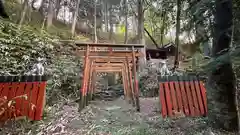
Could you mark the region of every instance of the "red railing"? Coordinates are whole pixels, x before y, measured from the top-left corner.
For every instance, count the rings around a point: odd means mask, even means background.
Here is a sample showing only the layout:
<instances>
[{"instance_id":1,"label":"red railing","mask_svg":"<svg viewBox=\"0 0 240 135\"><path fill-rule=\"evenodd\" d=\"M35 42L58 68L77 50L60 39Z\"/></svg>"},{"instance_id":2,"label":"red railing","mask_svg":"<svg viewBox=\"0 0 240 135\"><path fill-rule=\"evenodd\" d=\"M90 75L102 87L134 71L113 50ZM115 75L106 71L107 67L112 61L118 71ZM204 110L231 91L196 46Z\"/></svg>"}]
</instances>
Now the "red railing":
<instances>
[{"instance_id":1,"label":"red railing","mask_svg":"<svg viewBox=\"0 0 240 135\"><path fill-rule=\"evenodd\" d=\"M46 86L47 76L0 76L0 98L3 99L12 100L16 103L13 104L14 110L10 116L8 116L10 115L5 113L3 117L7 117L4 119L10 119L14 117L18 117L25 116L29 118L31 120L41 120L42 118L45 101L46 91ZM21 97L19 98L14 98L16 97Z\"/></svg>"},{"instance_id":2,"label":"red railing","mask_svg":"<svg viewBox=\"0 0 240 135\"><path fill-rule=\"evenodd\" d=\"M206 90L202 81L200 81L197 77L189 76L172 76L168 77L159 77L159 97L161 105L161 112L163 117L170 116L168 117L173 117L175 114L175 112L181 112L185 114L187 116L206 116L207 114L207 105Z\"/></svg>"}]
</instances>

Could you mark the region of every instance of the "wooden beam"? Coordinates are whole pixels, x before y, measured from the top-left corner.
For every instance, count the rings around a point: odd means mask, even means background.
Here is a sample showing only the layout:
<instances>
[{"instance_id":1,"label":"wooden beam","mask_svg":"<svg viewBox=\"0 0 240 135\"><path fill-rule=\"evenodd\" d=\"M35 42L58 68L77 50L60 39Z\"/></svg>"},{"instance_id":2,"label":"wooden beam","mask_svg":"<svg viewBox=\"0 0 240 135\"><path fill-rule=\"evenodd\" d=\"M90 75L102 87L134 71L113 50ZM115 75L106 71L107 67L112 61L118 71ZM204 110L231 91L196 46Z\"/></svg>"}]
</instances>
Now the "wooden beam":
<instances>
[{"instance_id":1,"label":"wooden beam","mask_svg":"<svg viewBox=\"0 0 240 135\"><path fill-rule=\"evenodd\" d=\"M89 57L95 57L93 56L97 57L95 56L102 57L107 57L105 56L110 57L132 57L132 52L127 52L129 53L123 52L115 52L111 54L112 53L106 52L90 52L89 55ZM141 57L144 55L141 53L136 53L136 57ZM86 53L82 52L78 52L80 53L76 53L79 55L83 57L84 57L84 54Z\"/></svg>"},{"instance_id":2,"label":"wooden beam","mask_svg":"<svg viewBox=\"0 0 240 135\"><path fill-rule=\"evenodd\" d=\"M104 72L109 73L118 72L122 72L122 70L108 69L110 70L104 70L100 69L102 70L96 70L96 72Z\"/></svg>"},{"instance_id":3,"label":"wooden beam","mask_svg":"<svg viewBox=\"0 0 240 135\"><path fill-rule=\"evenodd\" d=\"M144 48L144 45L142 44L119 44L105 43L90 43L78 41L74 41L74 42L76 45L77 46L85 46L89 45L90 47L94 46L95 47L119 47L124 48L122 47L130 48L134 47L135 48Z\"/></svg>"},{"instance_id":4,"label":"wooden beam","mask_svg":"<svg viewBox=\"0 0 240 135\"><path fill-rule=\"evenodd\" d=\"M96 67L121 67L126 66L124 64L126 63L94 63L93 66ZM129 66L132 66L134 64L129 64Z\"/></svg>"},{"instance_id":5,"label":"wooden beam","mask_svg":"<svg viewBox=\"0 0 240 135\"><path fill-rule=\"evenodd\" d=\"M60 40L60 42L68 44L72 43L77 45L75 46L85 46L89 45L90 46L94 46L99 47L97 46L102 47L128 47L132 48L130 47L134 46L134 48L144 48L145 45L141 44L121 44L105 43L97 43L87 42L83 42L79 40Z\"/></svg>"}]
</instances>

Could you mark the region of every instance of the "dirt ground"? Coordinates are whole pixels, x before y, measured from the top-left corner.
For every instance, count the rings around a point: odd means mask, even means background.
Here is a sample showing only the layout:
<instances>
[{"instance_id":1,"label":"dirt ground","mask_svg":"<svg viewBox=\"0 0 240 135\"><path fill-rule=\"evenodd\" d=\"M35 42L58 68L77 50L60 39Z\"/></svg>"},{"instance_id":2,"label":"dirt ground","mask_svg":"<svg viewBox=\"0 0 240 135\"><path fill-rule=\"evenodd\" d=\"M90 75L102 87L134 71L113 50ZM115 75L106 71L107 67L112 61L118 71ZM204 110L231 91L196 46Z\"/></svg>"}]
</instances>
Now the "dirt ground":
<instances>
[{"instance_id":1,"label":"dirt ground","mask_svg":"<svg viewBox=\"0 0 240 135\"><path fill-rule=\"evenodd\" d=\"M211 129L205 123L203 118L182 118L173 120L171 119L162 119L158 106L159 106L158 98L140 98L141 107L141 111L139 113L135 111L134 107L121 98L111 101L100 101L98 100L91 102L92 103L79 113L78 111L78 107L76 103L70 103L63 105L60 107L48 107L48 114L44 121L32 124L30 129L30 125L25 125L25 129L17 132L15 131L17 128L9 130L9 128L2 129L2 134L11 135L15 134L40 135L214 135L207 132ZM228 135L228 133L212 130L215 135ZM59 108L55 111L54 108Z\"/></svg>"}]
</instances>

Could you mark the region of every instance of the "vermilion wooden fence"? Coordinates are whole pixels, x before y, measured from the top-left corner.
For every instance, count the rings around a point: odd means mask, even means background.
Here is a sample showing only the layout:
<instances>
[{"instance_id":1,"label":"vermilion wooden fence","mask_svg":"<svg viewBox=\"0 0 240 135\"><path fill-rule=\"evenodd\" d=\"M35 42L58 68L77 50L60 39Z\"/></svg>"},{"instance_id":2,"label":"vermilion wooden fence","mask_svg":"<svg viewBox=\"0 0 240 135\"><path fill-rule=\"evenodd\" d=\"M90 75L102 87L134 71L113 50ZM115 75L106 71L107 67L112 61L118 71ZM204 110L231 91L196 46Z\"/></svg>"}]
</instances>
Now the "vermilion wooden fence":
<instances>
[{"instance_id":1,"label":"vermilion wooden fence","mask_svg":"<svg viewBox=\"0 0 240 135\"><path fill-rule=\"evenodd\" d=\"M202 81L201 81L195 76L170 76L168 77L159 77L159 97L161 105L161 112L163 117L170 116L168 117L172 117L174 116L174 112L181 112L185 114L187 116L206 116L207 112L207 107L206 90Z\"/></svg>"},{"instance_id":2,"label":"vermilion wooden fence","mask_svg":"<svg viewBox=\"0 0 240 135\"><path fill-rule=\"evenodd\" d=\"M41 120L42 118L45 101L46 86L47 76L0 76L0 98L4 98L5 97L9 100L13 99L15 97L19 96L26 95L27 98L18 98L14 99L15 103L16 104L14 104L16 117L18 117L25 116L29 118L31 120ZM15 117L15 116L12 115L11 117Z\"/></svg>"}]
</instances>

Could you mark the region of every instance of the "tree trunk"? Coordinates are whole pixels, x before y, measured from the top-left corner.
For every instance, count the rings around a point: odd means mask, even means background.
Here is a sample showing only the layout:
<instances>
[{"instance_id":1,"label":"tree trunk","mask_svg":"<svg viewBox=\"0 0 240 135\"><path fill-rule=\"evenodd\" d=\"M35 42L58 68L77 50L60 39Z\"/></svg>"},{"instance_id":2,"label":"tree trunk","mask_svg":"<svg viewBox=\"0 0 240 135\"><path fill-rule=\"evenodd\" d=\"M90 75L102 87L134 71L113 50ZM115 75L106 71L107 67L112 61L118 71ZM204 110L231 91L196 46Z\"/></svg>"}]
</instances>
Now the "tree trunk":
<instances>
[{"instance_id":1,"label":"tree trunk","mask_svg":"<svg viewBox=\"0 0 240 135\"><path fill-rule=\"evenodd\" d=\"M161 41L160 42L162 47L163 45L164 31L165 27L165 15L166 15L165 11L161 11L163 12L162 15L162 22L161 26L162 24L161 29L161 38L160 39Z\"/></svg>"},{"instance_id":2,"label":"tree trunk","mask_svg":"<svg viewBox=\"0 0 240 135\"><path fill-rule=\"evenodd\" d=\"M230 48L235 47L235 44L233 43L234 41L234 34L235 26L233 21L232 28L232 35L230 44Z\"/></svg>"},{"instance_id":3,"label":"tree trunk","mask_svg":"<svg viewBox=\"0 0 240 135\"><path fill-rule=\"evenodd\" d=\"M44 17L41 27L41 32L42 32L45 26L45 23L47 19L48 18Z\"/></svg>"},{"instance_id":4,"label":"tree trunk","mask_svg":"<svg viewBox=\"0 0 240 135\"><path fill-rule=\"evenodd\" d=\"M6 11L5 12L4 3L3 2L5 1L0 0L0 16L4 18L9 19L9 17Z\"/></svg>"},{"instance_id":5,"label":"tree trunk","mask_svg":"<svg viewBox=\"0 0 240 135\"><path fill-rule=\"evenodd\" d=\"M19 30L24 22L26 15L28 7L28 0L24 0L22 13L21 16L19 23Z\"/></svg>"},{"instance_id":6,"label":"tree trunk","mask_svg":"<svg viewBox=\"0 0 240 135\"><path fill-rule=\"evenodd\" d=\"M65 20L66 16L66 5L64 5L64 8L63 19L64 24L66 24L66 18Z\"/></svg>"},{"instance_id":7,"label":"tree trunk","mask_svg":"<svg viewBox=\"0 0 240 135\"><path fill-rule=\"evenodd\" d=\"M0 16L4 18L8 19L9 17L5 10L4 6L4 2L3 4L2 0L0 0Z\"/></svg>"},{"instance_id":8,"label":"tree trunk","mask_svg":"<svg viewBox=\"0 0 240 135\"><path fill-rule=\"evenodd\" d=\"M144 44L144 35L143 37L144 32L143 27L144 29L144 22L143 7L143 1L142 0L138 0L138 41L139 39L138 43L140 44Z\"/></svg>"},{"instance_id":9,"label":"tree trunk","mask_svg":"<svg viewBox=\"0 0 240 135\"><path fill-rule=\"evenodd\" d=\"M108 17L108 6L106 1L104 1L104 3L105 7L104 5L105 12L104 10L104 15L105 19L104 17L105 27L105 31L108 32L109 31L108 28L108 20L109 22Z\"/></svg>"},{"instance_id":10,"label":"tree trunk","mask_svg":"<svg viewBox=\"0 0 240 135\"><path fill-rule=\"evenodd\" d=\"M223 61L217 63L217 67L212 69L209 79L209 84L210 88L208 92L209 104L210 108L214 108L210 112L209 118L213 125L218 128L222 128L229 131L234 131L238 130L238 117L237 113L238 108L235 103L236 97L235 76L233 71L230 57L228 53L228 49L230 48L230 45L232 33L232 21L233 17L232 12L232 0L216 0L215 4L216 8L215 21L216 21L215 28L214 40L212 54L215 59L220 56L226 56Z\"/></svg>"},{"instance_id":11,"label":"tree trunk","mask_svg":"<svg viewBox=\"0 0 240 135\"><path fill-rule=\"evenodd\" d=\"M137 25L136 20L136 16L132 16L132 21L133 27L132 32L134 36L135 36L137 32L137 28L136 27Z\"/></svg>"},{"instance_id":12,"label":"tree trunk","mask_svg":"<svg viewBox=\"0 0 240 135\"><path fill-rule=\"evenodd\" d=\"M180 27L180 22L181 8L181 0L177 0L177 9L176 24L176 32L175 43L176 47L175 58L174 65L174 69L178 68L179 64L179 41Z\"/></svg>"},{"instance_id":13,"label":"tree trunk","mask_svg":"<svg viewBox=\"0 0 240 135\"><path fill-rule=\"evenodd\" d=\"M49 29L52 25L53 18L54 12L53 4L53 0L50 0L49 3L48 9L47 22L47 29Z\"/></svg>"},{"instance_id":14,"label":"tree trunk","mask_svg":"<svg viewBox=\"0 0 240 135\"><path fill-rule=\"evenodd\" d=\"M147 34L156 47L158 50L160 48L157 43L155 39L154 39L152 35L151 37L151 35L147 29L145 27L144 30Z\"/></svg>"},{"instance_id":15,"label":"tree trunk","mask_svg":"<svg viewBox=\"0 0 240 135\"><path fill-rule=\"evenodd\" d=\"M138 43L141 44L145 45L144 29L144 17L143 4L143 0L138 0ZM140 67L139 70L143 70L144 66L146 63L146 57L143 57L139 60ZM141 51L144 55L145 56L145 46L142 50L141 48Z\"/></svg>"},{"instance_id":16,"label":"tree trunk","mask_svg":"<svg viewBox=\"0 0 240 135\"><path fill-rule=\"evenodd\" d=\"M31 2L31 6L29 8L28 14L29 18L28 16L28 22L31 22L32 20L32 13L34 9L35 11L34 4L38 1L36 0L32 0Z\"/></svg>"},{"instance_id":17,"label":"tree trunk","mask_svg":"<svg viewBox=\"0 0 240 135\"><path fill-rule=\"evenodd\" d=\"M112 7L110 7L109 10L110 10L109 15L109 20L110 28L109 39L111 42L113 33L113 28L112 15Z\"/></svg>"},{"instance_id":18,"label":"tree trunk","mask_svg":"<svg viewBox=\"0 0 240 135\"><path fill-rule=\"evenodd\" d=\"M80 0L78 0L77 3L75 11L73 20L72 25L71 32L73 37L75 35L75 31L76 25L78 14L80 2Z\"/></svg>"},{"instance_id":19,"label":"tree trunk","mask_svg":"<svg viewBox=\"0 0 240 135\"><path fill-rule=\"evenodd\" d=\"M97 2L97 0L95 0L94 5L94 42L97 43L98 42L97 35L97 10L96 12L97 8L96 10L97 6L96 8Z\"/></svg>"},{"instance_id":20,"label":"tree trunk","mask_svg":"<svg viewBox=\"0 0 240 135\"><path fill-rule=\"evenodd\" d=\"M128 0L124 0L125 4L124 2L125 10L124 8L125 12L125 36L124 43L127 44L128 40L128 2L127 4Z\"/></svg>"},{"instance_id":21,"label":"tree trunk","mask_svg":"<svg viewBox=\"0 0 240 135\"><path fill-rule=\"evenodd\" d=\"M61 5L61 0L57 0L55 13L54 18L57 19L59 11L60 11Z\"/></svg>"},{"instance_id":22,"label":"tree trunk","mask_svg":"<svg viewBox=\"0 0 240 135\"><path fill-rule=\"evenodd\" d=\"M44 6L45 0L42 0L41 2L38 10L42 16L43 15L45 18L44 10Z\"/></svg>"}]
</instances>

